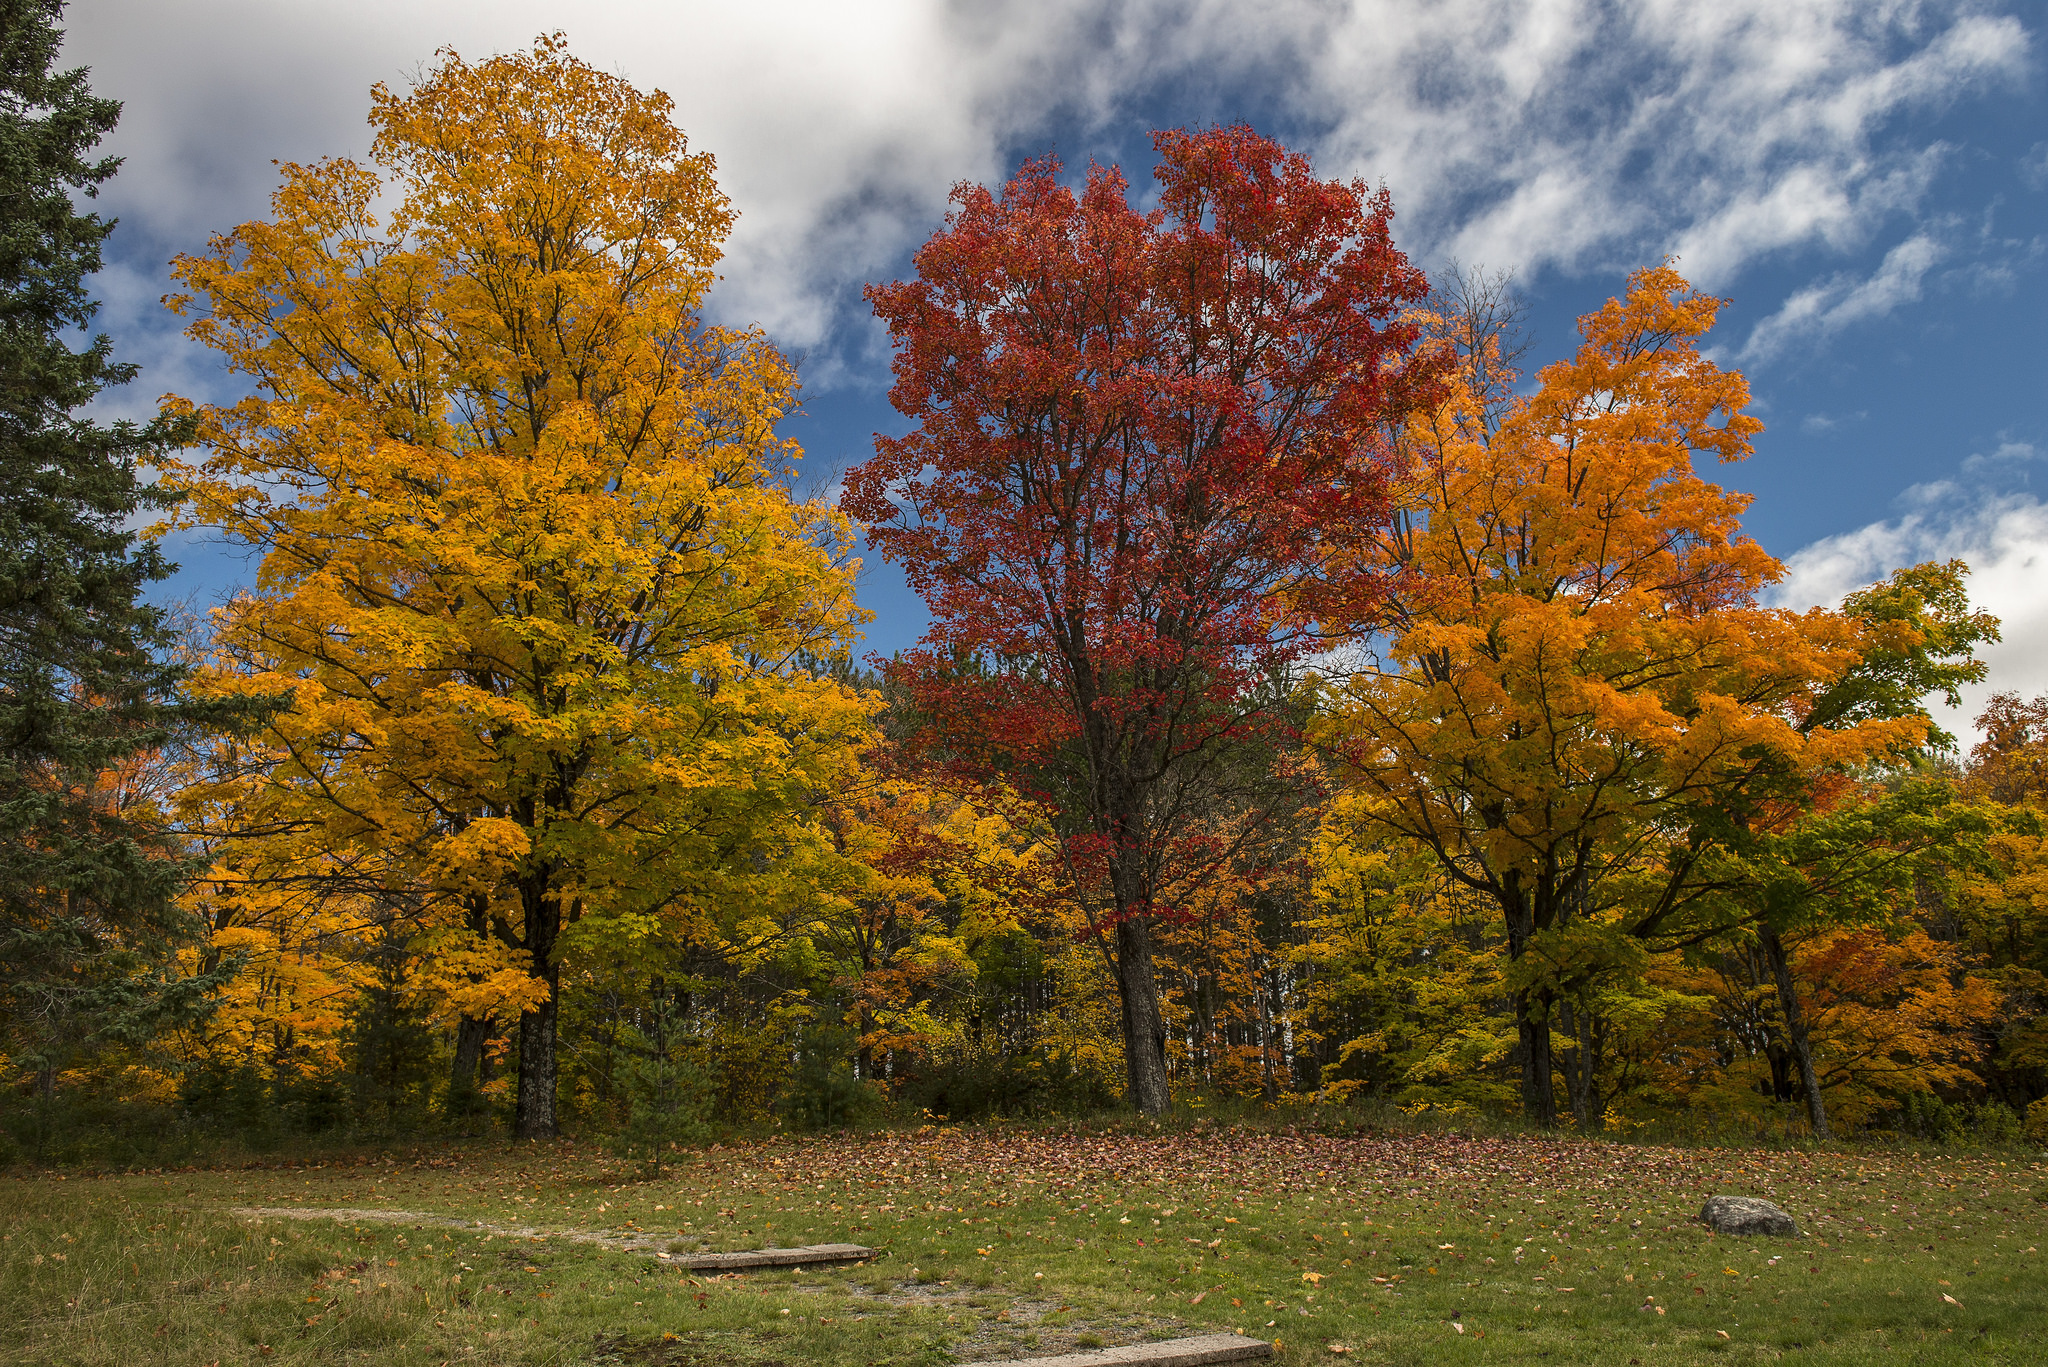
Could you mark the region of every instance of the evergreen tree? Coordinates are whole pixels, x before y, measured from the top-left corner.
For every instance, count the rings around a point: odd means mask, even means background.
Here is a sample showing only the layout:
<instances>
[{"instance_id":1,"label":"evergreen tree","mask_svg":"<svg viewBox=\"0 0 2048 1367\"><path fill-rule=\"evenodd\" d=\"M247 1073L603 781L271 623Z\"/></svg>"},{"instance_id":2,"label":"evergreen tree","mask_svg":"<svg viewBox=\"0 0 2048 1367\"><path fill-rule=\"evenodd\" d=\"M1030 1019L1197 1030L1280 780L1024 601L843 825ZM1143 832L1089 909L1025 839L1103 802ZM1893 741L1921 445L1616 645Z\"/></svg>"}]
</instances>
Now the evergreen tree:
<instances>
[{"instance_id":1,"label":"evergreen tree","mask_svg":"<svg viewBox=\"0 0 2048 1367\"><path fill-rule=\"evenodd\" d=\"M0 0L0 1045L15 1064L36 1073L47 1097L58 1069L84 1044L140 1028L166 1005L156 966L183 929L174 899L184 869L165 833L137 816L135 776L179 725L203 719L179 698L172 626L140 593L174 568L129 529L132 518L166 500L135 473L143 454L177 435L160 425L97 424L77 413L104 389L130 380L136 368L115 362L104 334L77 343L98 310L86 287L113 221L78 210L116 170L116 158L92 158L97 143L117 122L119 103L93 95L84 68L54 72L62 0Z\"/></svg>"}]
</instances>

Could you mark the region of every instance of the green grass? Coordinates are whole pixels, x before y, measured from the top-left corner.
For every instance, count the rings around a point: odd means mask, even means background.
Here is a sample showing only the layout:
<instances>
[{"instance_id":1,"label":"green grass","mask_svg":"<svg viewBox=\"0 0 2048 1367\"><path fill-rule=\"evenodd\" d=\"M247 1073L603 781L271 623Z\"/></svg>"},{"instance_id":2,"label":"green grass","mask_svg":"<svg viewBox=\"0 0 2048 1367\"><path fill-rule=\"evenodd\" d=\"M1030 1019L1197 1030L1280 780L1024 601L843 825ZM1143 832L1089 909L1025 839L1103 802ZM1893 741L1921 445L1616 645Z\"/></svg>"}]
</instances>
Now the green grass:
<instances>
[{"instance_id":1,"label":"green grass","mask_svg":"<svg viewBox=\"0 0 2048 1367\"><path fill-rule=\"evenodd\" d=\"M922 1364L1017 1356L1231 1328L1280 1342L1282 1363L2032 1363L2048 1349L2048 1286L2037 1245L2048 1243L2048 1174L2031 1157L1700 1149L1432 1135L1371 1139L1214 1129L1153 1134L984 1127L715 1148L648 1180L639 1170L573 1145L445 1147L227 1170L97 1176L16 1171L0 1179L0 1353L9 1363L150 1364L448 1363ZM862 1267L708 1278L607 1246L502 1233L517 1228L605 1233L678 1249L849 1241L880 1247L883 1257ZM1788 1206L1807 1232L1798 1240L1714 1239L1690 1219L1714 1192L1765 1195ZM400 1223L236 1215L251 1207L414 1212Z\"/></svg>"}]
</instances>

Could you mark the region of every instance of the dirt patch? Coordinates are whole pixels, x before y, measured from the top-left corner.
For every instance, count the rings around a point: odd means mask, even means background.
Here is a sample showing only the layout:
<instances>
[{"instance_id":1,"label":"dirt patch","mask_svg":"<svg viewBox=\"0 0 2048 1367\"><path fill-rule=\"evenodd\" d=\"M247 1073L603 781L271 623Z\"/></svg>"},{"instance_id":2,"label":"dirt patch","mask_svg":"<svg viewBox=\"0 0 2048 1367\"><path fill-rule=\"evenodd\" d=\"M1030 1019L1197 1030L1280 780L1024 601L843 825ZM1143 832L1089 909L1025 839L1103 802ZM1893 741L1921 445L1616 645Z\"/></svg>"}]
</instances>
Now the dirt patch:
<instances>
[{"instance_id":1,"label":"dirt patch","mask_svg":"<svg viewBox=\"0 0 2048 1367\"><path fill-rule=\"evenodd\" d=\"M1014 1298L1002 1292L951 1283L874 1280L847 1282L838 1288L852 1300L870 1307L868 1314L899 1309L940 1310L959 1321L951 1328L959 1335L947 1352L960 1362L1001 1361L1047 1356L1100 1347L1112 1347L1170 1337L1190 1332L1181 1322L1151 1315L1125 1315L1080 1319L1066 1304L1048 1299ZM827 1285L787 1288L796 1292L829 1290Z\"/></svg>"},{"instance_id":2,"label":"dirt patch","mask_svg":"<svg viewBox=\"0 0 2048 1367\"><path fill-rule=\"evenodd\" d=\"M950 1347L954 1358L965 1363L1003 1361L1057 1355L1094 1348L1114 1347L1172 1337L1188 1332L1183 1324L1153 1316L1124 1316L1080 1322L1064 1317L1065 1306L1049 1301L1015 1301L999 1313L985 1314L974 1330Z\"/></svg>"},{"instance_id":3,"label":"dirt patch","mask_svg":"<svg viewBox=\"0 0 2048 1367\"><path fill-rule=\"evenodd\" d=\"M662 1338L635 1340L626 1335L608 1336L600 1334L594 1338L594 1357L597 1362L627 1364L631 1367L788 1367L781 1360L751 1357L686 1341L677 1336L667 1335Z\"/></svg>"},{"instance_id":4,"label":"dirt patch","mask_svg":"<svg viewBox=\"0 0 2048 1367\"><path fill-rule=\"evenodd\" d=\"M407 1225L418 1229L435 1228L458 1229L526 1240L587 1244L666 1260L669 1252L677 1251L674 1236L636 1233L624 1234L505 1225L420 1212L370 1208L235 1207L229 1212L240 1218L310 1220L330 1219L342 1223L374 1223Z\"/></svg>"},{"instance_id":5,"label":"dirt patch","mask_svg":"<svg viewBox=\"0 0 2048 1367\"><path fill-rule=\"evenodd\" d=\"M947 1316L948 1355L962 1363L1008 1361L1171 1338L1194 1332L1181 1322L1148 1314L1098 1315L1083 1319L1066 1304L1049 1299L1015 1297L1001 1290L948 1281L901 1280L872 1274L850 1277L828 1273L810 1278L784 1280L772 1270L765 1279L781 1296L802 1298L833 1293L845 1296L856 1320L900 1311L935 1311ZM693 1286L756 1281L758 1273L737 1272L691 1277Z\"/></svg>"}]
</instances>

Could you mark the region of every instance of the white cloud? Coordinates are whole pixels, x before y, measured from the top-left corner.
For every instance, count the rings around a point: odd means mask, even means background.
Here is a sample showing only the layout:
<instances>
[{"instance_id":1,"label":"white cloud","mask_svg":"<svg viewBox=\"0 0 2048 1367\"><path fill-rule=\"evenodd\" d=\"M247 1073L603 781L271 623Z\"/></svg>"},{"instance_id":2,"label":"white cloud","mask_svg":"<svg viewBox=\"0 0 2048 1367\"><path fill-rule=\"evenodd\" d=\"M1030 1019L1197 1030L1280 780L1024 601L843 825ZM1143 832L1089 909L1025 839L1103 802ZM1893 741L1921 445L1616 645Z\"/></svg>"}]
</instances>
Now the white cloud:
<instances>
[{"instance_id":1,"label":"white cloud","mask_svg":"<svg viewBox=\"0 0 2048 1367\"><path fill-rule=\"evenodd\" d=\"M2025 70L2028 35L2018 22L1969 4L1856 3L1852 0L1651 0L1622 8L1563 0L1537 5L1468 0L1431 7L1356 4L1327 21L1328 33L1295 46L1313 55L1297 86L1302 106L1337 118L1323 150L1368 173L1385 173L1457 256L1504 266L1634 263L1655 252L1672 251L1699 282L1712 286L1762 254L1815 243L1841 248L1864 242L1885 216L1919 201L1947 150L1938 143L1885 145L1880 128L1905 111L1939 106L1989 82L2015 80Z\"/></svg>"},{"instance_id":2,"label":"white cloud","mask_svg":"<svg viewBox=\"0 0 2048 1367\"><path fill-rule=\"evenodd\" d=\"M2020 76L2028 62L2028 31L1977 0L1650 0L1622 7L1585 0L1286 0L1251 7L1232 0L1019 0L729 5L702 0L617 0L576 9L566 23L579 56L670 92L695 144L718 154L723 182L743 211L716 306L729 317L760 320L827 371L841 364L872 380L881 370L856 287L895 264L935 223L952 182L1001 176L1015 147L1041 147L1055 126L1082 132L1071 161L1159 106L1177 121L1236 117L1246 100L1282 110L1326 172L1385 178L1395 192L1410 250L1511 267L1617 268L1673 252L1708 287L1760 256L1803 245L1853 248L1923 197L1946 149L1897 132L1897 118ZM344 7L251 0L99 0L70 8L67 58L92 63L98 88L128 102L112 146L131 160L109 195L130 240L161 256L263 211L274 159L361 151L368 84L402 81L445 42L472 56L519 46L566 21L561 6L537 0L361 0ZM1849 288L1805 306L1843 324L1877 306Z\"/></svg>"},{"instance_id":3,"label":"white cloud","mask_svg":"<svg viewBox=\"0 0 2048 1367\"><path fill-rule=\"evenodd\" d=\"M2019 159L2018 170L2022 182L2034 190L2048 189L2048 141L2034 143L2028 153Z\"/></svg>"},{"instance_id":4,"label":"white cloud","mask_svg":"<svg viewBox=\"0 0 2048 1367\"><path fill-rule=\"evenodd\" d=\"M1961 467L1963 473L1973 475L1996 473L2008 474L2016 467L2039 458L2042 452L2030 442L2005 440L1990 454L1973 454L1965 459Z\"/></svg>"},{"instance_id":5,"label":"white cloud","mask_svg":"<svg viewBox=\"0 0 2048 1367\"><path fill-rule=\"evenodd\" d=\"M1946 249L1930 235L1921 232L1892 248L1874 273L1860 280L1841 273L1799 291L1754 328L1739 358L1746 363L1774 358L1801 342L1825 340L1848 326L1888 315L1899 306L1920 299L1924 277L1946 255Z\"/></svg>"},{"instance_id":6,"label":"white cloud","mask_svg":"<svg viewBox=\"0 0 2048 1367\"><path fill-rule=\"evenodd\" d=\"M827 335L846 285L896 257L913 230L935 218L951 180L992 174L1011 84L1039 77L1063 12L1047 5L1040 25L964 35L941 4L733 6L695 3L591 6L568 23L572 48L584 59L670 93L695 146L718 155L722 182L743 213L727 259L721 308L733 315L763 321L794 346L814 345ZM128 102L111 146L130 160L109 195L116 210L165 249L192 249L207 233L262 213L274 176L269 161L359 153L367 146L368 86L380 80L399 87L445 43L472 57L523 46L564 21L559 6L523 0L491 5L364 0L343 9L248 0L110 0L72 9L66 57L92 63L97 87Z\"/></svg>"},{"instance_id":7,"label":"white cloud","mask_svg":"<svg viewBox=\"0 0 2048 1367\"><path fill-rule=\"evenodd\" d=\"M1945 481L1909 489L1905 515L1815 542L1785 559L1786 577L1773 596L1783 606L1837 605L1845 594L1881 579L1896 568L1934 560L1961 559L1971 566L1969 586L1973 604L1998 616L2003 640L1982 650L1990 670L1986 683L1964 690L1963 705L1940 719L1959 736L1972 734L1972 721L1992 692L2013 691L2029 697L2048 692L2048 506L2029 493L1973 493Z\"/></svg>"}]
</instances>

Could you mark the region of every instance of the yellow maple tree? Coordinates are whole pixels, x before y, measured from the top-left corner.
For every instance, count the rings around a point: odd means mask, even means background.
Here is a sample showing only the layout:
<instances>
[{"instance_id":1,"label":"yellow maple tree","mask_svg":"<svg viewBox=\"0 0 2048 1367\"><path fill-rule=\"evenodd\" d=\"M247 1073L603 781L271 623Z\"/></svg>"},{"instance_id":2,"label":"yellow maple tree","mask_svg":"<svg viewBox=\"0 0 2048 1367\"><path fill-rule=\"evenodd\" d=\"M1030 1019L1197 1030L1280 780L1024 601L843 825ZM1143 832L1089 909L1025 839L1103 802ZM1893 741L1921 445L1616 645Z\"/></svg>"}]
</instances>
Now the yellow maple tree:
<instances>
[{"instance_id":1,"label":"yellow maple tree","mask_svg":"<svg viewBox=\"0 0 2048 1367\"><path fill-rule=\"evenodd\" d=\"M192 334L249 379L249 397L221 406L167 401L196 420L202 455L165 471L188 500L184 517L261 551L256 586L222 611L204 689L289 695L267 736L268 829L321 850L384 851L471 936L514 949L537 986L517 1008L520 1135L555 1132L555 1005L561 933L579 917L631 912L691 915L747 877L779 823L802 822L808 793L831 788L867 734L873 703L804 664L845 653L856 627L848 524L829 507L792 496L794 445L776 434L797 396L794 370L759 331L710 325L701 310L734 211L670 117L670 100L578 62L551 36L527 50L473 64L448 50L408 94L374 90L370 158L284 166L269 219L245 224L174 264Z\"/></svg>"}]
</instances>

